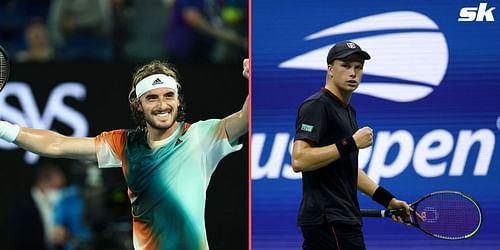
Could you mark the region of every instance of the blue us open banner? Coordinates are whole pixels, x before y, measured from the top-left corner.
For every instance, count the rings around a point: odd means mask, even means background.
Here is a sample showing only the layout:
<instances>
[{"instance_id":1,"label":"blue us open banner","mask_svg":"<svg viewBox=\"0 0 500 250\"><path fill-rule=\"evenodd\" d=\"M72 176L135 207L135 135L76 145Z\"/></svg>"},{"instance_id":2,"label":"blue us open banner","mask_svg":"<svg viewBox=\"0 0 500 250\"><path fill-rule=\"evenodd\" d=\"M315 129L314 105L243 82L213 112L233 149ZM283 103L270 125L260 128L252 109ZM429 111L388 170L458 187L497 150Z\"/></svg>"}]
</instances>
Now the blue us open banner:
<instances>
[{"instance_id":1,"label":"blue us open banner","mask_svg":"<svg viewBox=\"0 0 500 250\"><path fill-rule=\"evenodd\" d=\"M463 1L449 0L427 1L343 1L253 0L252 5L253 112L252 157L252 244L254 249L301 249L302 237L296 222L301 196L301 175L293 172L291 165L291 153L297 109L303 100L324 86L326 73L326 56L329 49L336 41L351 40L357 43L373 57L365 63L362 83L351 99L351 104L356 108L359 127L370 126L374 131L374 145L360 152L359 165L371 178L393 192L401 199L411 202L428 193L440 190L455 190L467 193L479 202L483 211L484 221L479 233L470 239L459 241L437 240L416 229L384 219L365 219L363 229L368 249L500 249L500 121L500 9L500 1ZM360 193L359 197L361 208L382 208Z\"/></svg>"}]
</instances>

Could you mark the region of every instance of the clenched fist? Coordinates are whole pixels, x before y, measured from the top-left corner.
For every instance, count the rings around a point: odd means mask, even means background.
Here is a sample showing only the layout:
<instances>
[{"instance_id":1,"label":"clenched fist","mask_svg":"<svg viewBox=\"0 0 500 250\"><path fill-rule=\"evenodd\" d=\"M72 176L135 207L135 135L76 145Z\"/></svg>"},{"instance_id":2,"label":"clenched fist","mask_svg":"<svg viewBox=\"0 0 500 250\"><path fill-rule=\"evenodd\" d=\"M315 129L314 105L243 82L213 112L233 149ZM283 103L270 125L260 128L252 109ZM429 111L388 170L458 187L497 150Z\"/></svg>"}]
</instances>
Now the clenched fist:
<instances>
[{"instance_id":1,"label":"clenched fist","mask_svg":"<svg viewBox=\"0 0 500 250\"><path fill-rule=\"evenodd\" d=\"M360 149L366 148L372 145L373 141L373 130L369 127L364 127L360 129L359 129L354 133L353 138L359 150Z\"/></svg>"},{"instance_id":2,"label":"clenched fist","mask_svg":"<svg viewBox=\"0 0 500 250\"><path fill-rule=\"evenodd\" d=\"M249 77L249 59L247 58L243 60L243 70L242 74L247 80Z\"/></svg>"}]
</instances>

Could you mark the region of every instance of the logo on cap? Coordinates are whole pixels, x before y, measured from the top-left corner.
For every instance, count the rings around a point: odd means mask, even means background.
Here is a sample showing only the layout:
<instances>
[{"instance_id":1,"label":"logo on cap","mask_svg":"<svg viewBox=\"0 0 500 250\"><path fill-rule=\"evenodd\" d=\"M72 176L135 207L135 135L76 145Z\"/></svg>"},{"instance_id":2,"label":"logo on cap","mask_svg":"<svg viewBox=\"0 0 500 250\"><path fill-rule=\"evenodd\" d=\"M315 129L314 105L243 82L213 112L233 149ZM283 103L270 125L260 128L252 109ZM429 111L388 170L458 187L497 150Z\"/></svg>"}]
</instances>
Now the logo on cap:
<instances>
[{"instance_id":1,"label":"logo on cap","mask_svg":"<svg viewBox=\"0 0 500 250\"><path fill-rule=\"evenodd\" d=\"M163 83L158 77L152 84L152 85L163 84Z\"/></svg>"},{"instance_id":2,"label":"logo on cap","mask_svg":"<svg viewBox=\"0 0 500 250\"><path fill-rule=\"evenodd\" d=\"M356 48L356 44L351 42L347 42L346 45L348 47L352 49L355 49Z\"/></svg>"}]
</instances>

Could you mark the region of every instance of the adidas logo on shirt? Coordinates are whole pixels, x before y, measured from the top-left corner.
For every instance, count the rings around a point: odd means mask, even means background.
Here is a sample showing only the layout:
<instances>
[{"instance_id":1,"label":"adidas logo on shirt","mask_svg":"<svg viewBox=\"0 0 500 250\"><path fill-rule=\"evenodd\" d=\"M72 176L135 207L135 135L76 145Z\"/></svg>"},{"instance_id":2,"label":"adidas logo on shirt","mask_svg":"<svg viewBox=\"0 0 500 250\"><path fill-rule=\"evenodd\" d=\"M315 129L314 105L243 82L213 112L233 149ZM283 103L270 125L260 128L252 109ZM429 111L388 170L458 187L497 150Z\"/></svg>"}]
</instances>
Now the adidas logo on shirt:
<instances>
[{"instance_id":1,"label":"adidas logo on shirt","mask_svg":"<svg viewBox=\"0 0 500 250\"><path fill-rule=\"evenodd\" d=\"M175 145L176 146L183 142L182 140L178 139L177 138Z\"/></svg>"}]
</instances>

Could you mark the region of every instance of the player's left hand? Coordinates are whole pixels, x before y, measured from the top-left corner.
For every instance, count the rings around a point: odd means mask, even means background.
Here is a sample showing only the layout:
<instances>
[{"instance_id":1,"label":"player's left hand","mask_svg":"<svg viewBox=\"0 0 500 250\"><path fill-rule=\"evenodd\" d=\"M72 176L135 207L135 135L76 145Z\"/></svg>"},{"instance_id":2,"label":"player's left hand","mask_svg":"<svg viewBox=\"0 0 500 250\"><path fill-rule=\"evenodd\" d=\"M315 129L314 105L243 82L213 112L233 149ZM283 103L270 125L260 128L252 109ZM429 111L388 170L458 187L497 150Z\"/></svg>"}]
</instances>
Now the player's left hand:
<instances>
[{"instance_id":1,"label":"player's left hand","mask_svg":"<svg viewBox=\"0 0 500 250\"><path fill-rule=\"evenodd\" d=\"M249 78L249 59L247 58L243 60L243 73L242 71L243 76L247 79Z\"/></svg>"},{"instance_id":2,"label":"player's left hand","mask_svg":"<svg viewBox=\"0 0 500 250\"><path fill-rule=\"evenodd\" d=\"M391 209L404 209L404 212L399 215L394 215L393 214L392 219L397 222L403 223L407 222L410 217L411 219L411 214L413 211L413 210L407 203L407 202L393 198L390 202L388 207Z\"/></svg>"}]
</instances>

